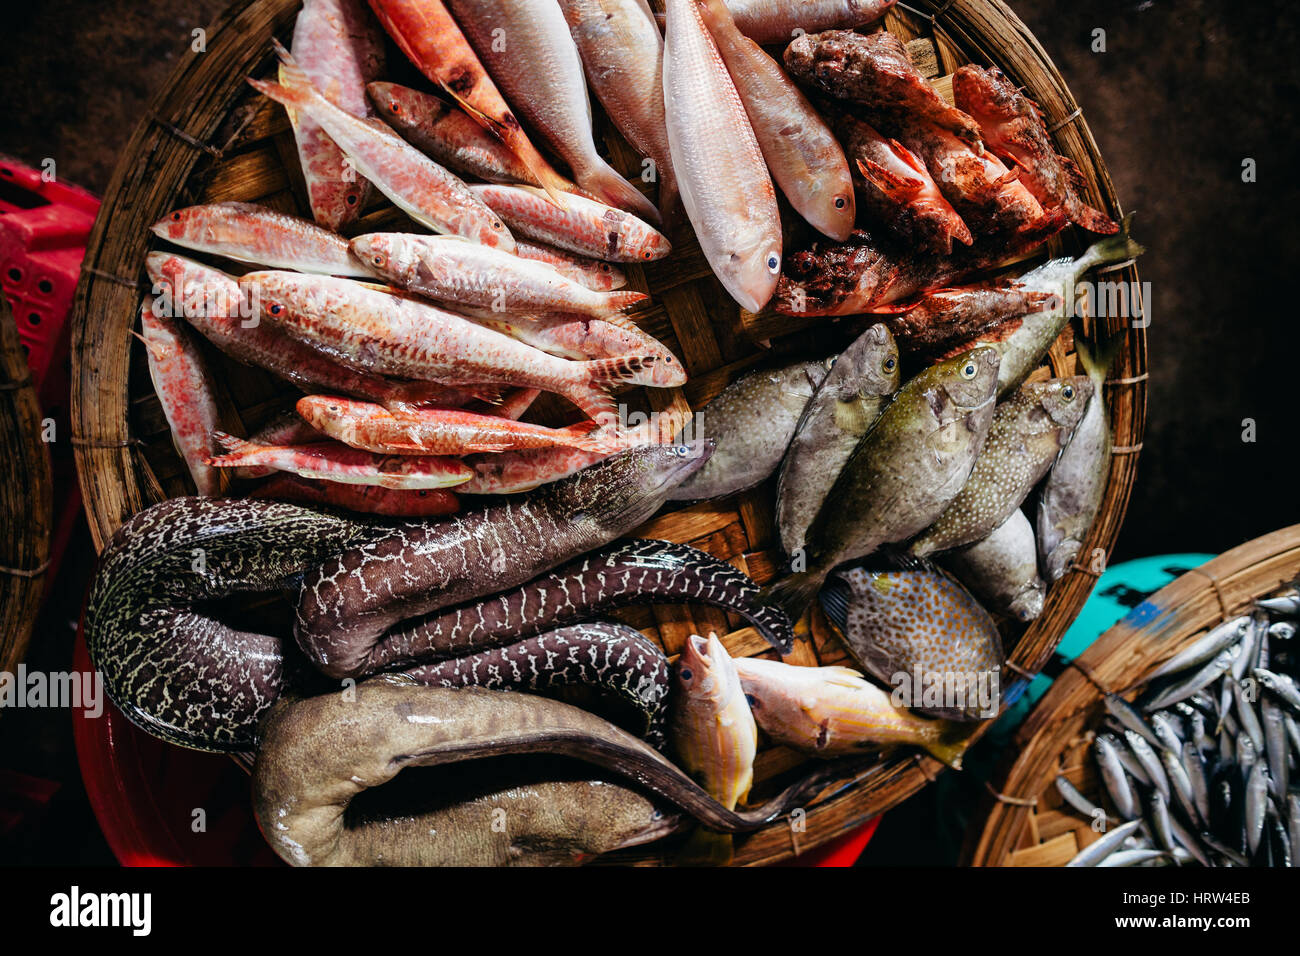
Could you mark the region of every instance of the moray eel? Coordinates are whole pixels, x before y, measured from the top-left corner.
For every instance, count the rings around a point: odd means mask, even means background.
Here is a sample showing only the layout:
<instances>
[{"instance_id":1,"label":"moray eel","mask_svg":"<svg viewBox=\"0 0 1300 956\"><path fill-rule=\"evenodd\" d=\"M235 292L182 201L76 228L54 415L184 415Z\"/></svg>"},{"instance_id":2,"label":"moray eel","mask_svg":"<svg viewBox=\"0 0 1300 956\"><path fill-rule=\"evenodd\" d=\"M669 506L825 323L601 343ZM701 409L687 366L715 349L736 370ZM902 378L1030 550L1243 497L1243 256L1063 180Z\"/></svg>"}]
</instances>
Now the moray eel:
<instances>
[{"instance_id":1,"label":"moray eel","mask_svg":"<svg viewBox=\"0 0 1300 956\"><path fill-rule=\"evenodd\" d=\"M520 689L549 695L562 688L581 684L603 692L634 712L638 723L635 732L659 746L664 740L665 707L669 685L669 663L661 648L627 625L593 622L562 628L504 647L410 668L404 673L422 685L455 688L475 686L491 689Z\"/></svg>"},{"instance_id":2,"label":"moray eel","mask_svg":"<svg viewBox=\"0 0 1300 956\"><path fill-rule=\"evenodd\" d=\"M699 441L692 446L650 446L633 449L528 496L440 522L366 523L299 506L263 500L172 499L134 516L117 533L104 551L87 606L86 637L93 664L102 672L110 698L137 725L169 742L206 751L247 751L257 745L256 725L286 685L284 646L277 636L240 630L220 620L208 604L233 595L274 592L305 579L299 591L299 622L325 623L352 639L372 633L377 621L390 622L514 586L636 527L657 510L668 490L706 461L713 444Z\"/></svg>"},{"instance_id":3,"label":"moray eel","mask_svg":"<svg viewBox=\"0 0 1300 956\"><path fill-rule=\"evenodd\" d=\"M278 854L293 864L409 864L525 862L533 842L569 853L601 852L645 837L645 826L655 831L650 839L663 835L644 802L629 808L622 793L602 803L595 793L590 806L575 808L576 817L558 822L541 814L563 812L542 799L529 804L518 820L505 813L506 836L494 833L478 802L453 812L405 813L360 823L347 810L364 791L387 784L403 770L518 755L543 754L580 760L671 803L719 832L754 831L810 798L843 770L827 764L761 806L741 813L726 809L655 749L598 717L564 703L535 696L471 688L457 690L419 686L380 677L344 691L283 704L268 717L254 771L254 808L261 830Z\"/></svg>"},{"instance_id":4,"label":"moray eel","mask_svg":"<svg viewBox=\"0 0 1300 956\"><path fill-rule=\"evenodd\" d=\"M782 610L761 604L757 585L734 566L694 547L660 540L636 539L593 553L511 591L409 622L388 632L377 642L361 642L353 649L335 643L329 660L317 661L321 671L334 678L357 677L396 667L471 654L595 616L609 610L641 603L683 602L703 604L739 613L777 650L787 654L793 647L793 624Z\"/></svg>"},{"instance_id":5,"label":"moray eel","mask_svg":"<svg viewBox=\"0 0 1300 956\"><path fill-rule=\"evenodd\" d=\"M512 588L631 531L651 517L674 488L706 463L714 447L712 440L698 440L685 445L651 445L634 448L520 498L512 498L435 523L405 523L327 560L305 576L298 605L294 632L300 646L317 667L367 654L389 629L405 620Z\"/></svg>"},{"instance_id":6,"label":"moray eel","mask_svg":"<svg viewBox=\"0 0 1300 956\"><path fill-rule=\"evenodd\" d=\"M136 725L169 742L202 750L245 751L254 747L256 722L280 695L286 679L281 639L233 628L205 610L205 603L233 595L272 592L283 589L292 577L373 532L371 526L310 508L265 500L226 500L185 497L172 499L138 513L117 530L104 551L86 606L85 635L92 664L103 676L109 697Z\"/></svg>"}]
</instances>

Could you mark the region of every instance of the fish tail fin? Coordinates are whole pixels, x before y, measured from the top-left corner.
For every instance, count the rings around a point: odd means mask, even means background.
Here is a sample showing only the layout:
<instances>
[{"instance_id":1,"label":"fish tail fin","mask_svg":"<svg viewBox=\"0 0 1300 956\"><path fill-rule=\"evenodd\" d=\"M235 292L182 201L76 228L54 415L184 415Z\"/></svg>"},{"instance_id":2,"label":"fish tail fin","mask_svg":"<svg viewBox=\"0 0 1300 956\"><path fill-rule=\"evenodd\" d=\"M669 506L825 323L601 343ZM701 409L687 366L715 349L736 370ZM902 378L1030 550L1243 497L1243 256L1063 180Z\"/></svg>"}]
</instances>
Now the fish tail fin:
<instances>
[{"instance_id":1,"label":"fish tail fin","mask_svg":"<svg viewBox=\"0 0 1300 956\"><path fill-rule=\"evenodd\" d=\"M212 437L214 442L225 450L226 454L207 458L204 463L214 467L232 467L242 465L247 457L259 450L260 446L248 440L239 438L223 431L213 431Z\"/></svg>"},{"instance_id":2,"label":"fish tail fin","mask_svg":"<svg viewBox=\"0 0 1300 956\"><path fill-rule=\"evenodd\" d=\"M613 313L620 313L650 298L647 294L637 291L622 291L604 293L605 304Z\"/></svg>"},{"instance_id":3,"label":"fish tail fin","mask_svg":"<svg viewBox=\"0 0 1300 956\"><path fill-rule=\"evenodd\" d=\"M440 80L440 87L449 96L471 117L508 148L525 166L553 204L565 211L568 207L563 195L571 189L573 184L560 174L538 153L521 133L516 138L508 135L506 124L483 111L456 92L447 82Z\"/></svg>"},{"instance_id":4,"label":"fish tail fin","mask_svg":"<svg viewBox=\"0 0 1300 956\"><path fill-rule=\"evenodd\" d=\"M518 388L499 400L491 412L498 417L517 420L528 410L541 393L541 389L529 388Z\"/></svg>"},{"instance_id":5,"label":"fish tail fin","mask_svg":"<svg viewBox=\"0 0 1300 956\"><path fill-rule=\"evenodd\" d=\"M886 195L904 201L913 197L924 187L924 182L919 179L901 176L870 160L857 159L857 166L860 173L866 180Z\"/></svg>"},{"instance_id":6,"label":"fish tail fin","mask_svg":"<svg viewBox=\"0 0 1300 956\"><path fill-rule=\"evenodd\" d=\"M265 81L249 78L248 83L260 92L285 106L291 113L310 102L314 96L319 96L309 77L279 40L273 38L272 45L279 59L278 82Z\"/></svg>"},{"instance_id":7,"label":"fish tail fin","mask_svg":"<svg viewBox=\"0 0 1300 956\"><path fill-rule=\"evenodd\" d=\"M1080 201L1067 203L1067 214L1070 221L1090 232L1105 235L1112 235L1118 233L1121 226L1108 216L1096 209Z\"/></svg>"},{"instance_id":8,"label":"fish tail fin","mask_svg":"<svg viewBox=\"0 0 1300 956\"><path fill-rule=\"evenodd\" d=\"M569 447L598 454L612 454L626 447L626 437L601 428L595 421L586 421L558 430L562 434L564 443Z\"/></svg>"},{"instance_id":9,"label":"fish tail fin","mask_svg":"<svg viewBox=\"0 0 1300 956\"><path fill-rule=\"evenodd\" d=\"M587 417L600 426L610 426L616 432L621 432L617 403L611 393L606 389L595 384L572 385L561 393L580 408Z\"/></svg>"},{"instance_id":10,"label":"fish tail fin","mask_svg":"<svg viewBox=\"0 0 1300 956\"><path fill-rule=\"evenodd\" d=\"M602 160L580 171L575 170L575 175L580 186L606 204L634 213L654 225L662 225L662 218L658 210L641 192L606 163Z\"/></svg>"},{"instance_id":11,"label":"fish tail fin","mask_svg":"<svg viewBox=\"0 0 1300 956\"><path fill-rule=\"evenodd\" d=\"M926 742L925 747L926 751L946 765L956 770L962 769L962 757L969 743L969 725L964 726L957 721L940 721L943 726L935 738Z\"/></svg>"},{"instance_id":12,"label":"fish tail fin","mask_svg":"<svg viewBox=\"0 0 1300 956\"><path fill-rule=\"evenodd\" d=\"M760 599L767 605L780 607L786 611L792 620L798 620L816 597L825 577L825 573L817 569L812 569L796 573L777 582L765 590Z\"/></svg>"},{"instance_id":13,"label":"fish tail fin","mask_svg":"<svg viewBox=\"0 0 1300 956\"><path fill-rule=\"evenodd\" d=\"M1119 230L1116 234L1095 243L1086 250L1080 260L1080 264L1085 270L1099 265L1116 263L1139 257L1145 252L1145 248L1131 238L1130 231L1133 215L1132 212L1125 217Z\"/></svg>"},{"instance_id":14,"label":"fish tail fin","mask_svg":"<svg viewBox=\"0 0 1300 956\"><path fill-rule=\"evenodd\" d=\"M1121 332L1094 346L1081 339L1076 339L1075 346L1079 359L1085 373L1099 390L1107 375L1123 343L1125 335Z\"/></svg>"},{"instance_id":15,"label":"fish tail fin","mask_svg":"<svg viewBox=\"0 0 1300 956\"><path fill-rule=\"evenodd\" d=\"M698 825L679 850L674 862L680 866L712 867L717 866L729 866L734 858L734 841L732 835L708 830Z\"/></svg>"}]
</instances>

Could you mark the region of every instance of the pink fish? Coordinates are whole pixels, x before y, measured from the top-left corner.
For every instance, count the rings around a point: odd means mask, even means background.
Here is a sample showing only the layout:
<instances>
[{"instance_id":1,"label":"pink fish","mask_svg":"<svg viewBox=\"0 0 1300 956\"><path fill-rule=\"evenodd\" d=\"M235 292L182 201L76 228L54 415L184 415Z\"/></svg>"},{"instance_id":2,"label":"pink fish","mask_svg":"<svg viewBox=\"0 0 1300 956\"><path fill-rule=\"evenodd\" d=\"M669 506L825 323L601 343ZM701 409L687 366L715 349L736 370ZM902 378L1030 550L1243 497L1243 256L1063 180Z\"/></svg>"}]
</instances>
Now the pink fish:
<instances>
[{"instance_id":1,"label":"pink fish","mask_svg":"<svg viewBox=\"0 0 1300 956\"><path fill-rule=\"evenodd\" d=\"M627 282L625 273L610 263L572 254L555 248L516 238L516 256L544 263L553 267L560 273L594 291L612 291L623 288Z\"/></svg>"},{"instance_id":2,"label":"pink fish","mask_svg":"<svg viewBox=\"0 0 1300 956\"><path fill-rule=\"evenodd\" d=\"M648 224L628 213L597 201L574 195L566 196L563 210L549 201L543 192L526 187L514 187L488 184L471 186L471 191L507 222L512 230L522 236L584 256L611 262L645 262L665 258L671 251L671 244L667 238Z\"/></svg>"},{"instance_id":3,"label":"pink fish","mask_svg":"<svg viewBox=\"0 0 1300 956\"><path fill-rule=\"evenodd\" d=\"M608 385L630 379L660 360L655 354L585 362L571 362L540 351L465 318L412 298L348 280L280 272L257 272L245 276L239 281L252 301L260 302L264 319L303 342L311 344L344 363L374 373L461 386L489 383L544 389L565 396L601 425L617 418Z\"/></svg>"},{"instance_id":4,"label":"pink fish","mask_svg":"<svg viewBox=\"0 0 1300 956\"><path fill-rule=\"evenodd\" d=\"M373 232L353 239L350 245L354 257L401 287L455 307L462 305L499 312L565 311L606 319L620 325L633 325L632 321L619 313L650 298L638 291L594 292L547 265L452 237Z\"/></svg>"},{"instance_id":5,"label":"pink fish","mask_svg":"<svg viewBox=\"0 0 1300 956\"><path fill-rule=\"evenodd\" d=\"M213 384L201 354L180 324L167 314L165 301L147 297L141 308L142 340L145 344L151 379L173 436L173 440L192 477L199 495L213 497L221 493L221 475L206 463L213 450L211 435L218 425L219 415L213 392Z\"/></svg>"},{"instance_id":6,"label":"pink fish","mask_svg":"<svg viewBox=\"0 0 1300 956\"><path fill-rule=\"evenodd\" d=\"M332 481L315 481L281 473L254 490L248 497L279 500L341 508L357 512L389 517L408 518L442 517L459 511L459 501L453 492L439 489L397 490L373 486L340 484Z\"/></svg>"},{"instance_id":7,"label":"pink fish","mask_svg":"<svg viewBox=\"0 0 1300 956\"><path fill-rule=\"evenodd\" d=\"M360 118L372 115L365 93L365 85L384 71L384 47L379 28L361 0L306 0L296 20L291 47L294 57L310 79L330 102L344 111ZM370 184L358 175L325 130L310 116L291 111L290 115L310 203L316 222L334 232L356 219L364 205Z\"/></svg>"},{"instance_id":8,"label":"pink fish","mask_svg":"<svg viewBox=\"0 0 1300 956\"><path fill-rule=\"evenodd\" d=\"M307 391L321 390L363 398L393 408L430 404L448 407L459 407L477 398L492 400L500 395L495 387L452 388L431 383L394 380L345 366L319 350L281 333L268 323L264 323L251 301L246 300L237 280L223 272L178 255L158 252L147 255L145 268L154 286L155 296L168 299L173 316L182 316L222 352L238 361L266 369Z\"/></svg>"},{"instance_id":9,"label":"pink fish","mask_svg":"<svg viewBox=\"0 0 1300 956\"><path fill-rule=\"evenodd\" d=\"M444 167L431 160L384 124L363 119L341 110L322 95L279 42L274 43L282 62L279 83L249 79L254 88L288 108L316 119L359 171L409 217L433 230L460 235L480 243L513 252L514 240L504 223L467 189L464 183Z\"/></svg>"},{"instance_id":10,"label":"pink fish","mask_svg":"<svg viewBox=\"0 0 1300 956\"><path fill-rule=\"evenodd\" d=\"M267 467L305 477L346 484L367 485L403 490L437 489L451 487L464 483L473 477L473 471L458 459L439 456L400 456L378 455L334 442L292 446L263 446L217 431L214 436L229 454L207 458L207 464L217 468Z\"/></svg>"},{"instance_id":11,"label":"pink fish","mask_svg":"<svg viewBox=\"0 0 1300 956\"><path fill-rule=\"evenodd\" d=\"M246 203L227 202L176 209L150 228L155 235L186 248L268 268L280 268L320 274L370 277L372 273L350 253L345 239L311 222L264 207Z\"/></svg>"}]
</instances>

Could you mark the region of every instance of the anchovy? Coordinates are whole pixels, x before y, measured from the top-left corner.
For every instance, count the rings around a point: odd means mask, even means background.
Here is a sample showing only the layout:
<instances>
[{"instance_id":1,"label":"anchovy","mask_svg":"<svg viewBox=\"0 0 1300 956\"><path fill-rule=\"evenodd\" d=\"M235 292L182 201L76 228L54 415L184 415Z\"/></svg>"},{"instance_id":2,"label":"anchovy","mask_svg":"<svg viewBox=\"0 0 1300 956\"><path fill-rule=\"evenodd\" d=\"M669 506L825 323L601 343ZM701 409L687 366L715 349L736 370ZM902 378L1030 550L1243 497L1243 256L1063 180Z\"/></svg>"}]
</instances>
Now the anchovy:
<instances>
[{"instance_id":1,"label":"anchovy","mask_svg":"<svg viewBox=\"0 0 1300 956\"><path fill-rule=\"evenodd\" d=\"M1262 762L1257 762L1252 768L1246 784L1245 807L1247 845L1249 852L1253 855L1259 847L1263 832L1270 785L1268 772Z\"/></svg>"},{"instance_id":2,"label":"anchovy","mask_svg":"<svg viewBox=\"0 0 1300 956\"><path fill-rule=\"evenodd\" d=\"M1096 866L1112 853L1119 849L1126 839L1133 835L1142 824L1142 820L1132 820L1110 830L1105 836L1086 847L1065 865L1072 867L1087 867Z\"/></svg>"},{"instance_id":3,"label":"anchovy","mask_svg":"<svg viewBox=\"0 0 1300 956\"><path fill-rule=\"evenodd\" d=\"M1239 714L1243 730L1247 733L1254 746L1257 753L1264 750L1264 737L1263 730L1253 706L1246 696L1239 681L1231 679L1230 684L1237 713Z\"/></svg>"},{"instance_id":4,"label":"anchovy","mask_svg":"<svg viewBox=\"0 0 1300 956\"><path fill-rule=\"evenodd\" d=\"M1145 801L1147 814L1146 819L1150 824L1158 843L1167 850L1172 852L1175 846L1172 825L1172 821L1167 802L1169 796L1167 792L1163 793L1159 789L1150 791L1146 796Z\"/></svg>"},{"instance_id":5,"label":"anchovy","mask_svg":"<svg viewBox=\"0 0 1300 956\"><path fill-rule=\"evenodd\" d=\"M1225 648L1240 641L1247 635L1251 620L1249 616L1243 615L1213 628L1204 636L1170 658L1163 664L1148 675L1147 681L1184 671L1211 659Z\"/></svg>"},{"instance_id":6,"label":"anchovy","mask_svg":"<svg viewBox=\"0 0 1300 956\"><path fill-rule=\"evenodd\" d=\"M1119 748L1106 737L1098 737L1094 751L1103 782L1112 801L1120 815L1131 820L1138 815L1133 792L1119 757Z\"/></svg>"},{"instance_id":7,"label":"anchovy","mask_svg":"<svg viewBox=\"0 0 1300 956\"><path fill-rule=\"evenodd\" d=\"M1278 673L1262 668L1255 668L1253 673L1258 682L1280 702L1295 714L1300 714L1300 688L1290 676Z\"/></svg>"},{"instance_id":8,"label":"anchovy","mask_svg":"<svg viewBox=\"0 0 1300 956\"><path fill-rule=\"evenodd\" d=\"M1100 818L1109 819L1109 815L1101 808L1094 805L1075 788L1065 776L1058 775L1054 782L1057 789L1064 800L1084 817L1094 820Z\"/></svg>"},{"instance_id":9,"label":"anchovy","mask_svg":"<svg viewBox=\"0 0 1300 956\"><path fill-rule=\"evenodd\" d=\"M1160 760L1145 739L1132 731L1126 730L1124 734L1124 738L1130 749L1147 772L1154 787L1166 801L1170 799L1170 785Z\"/></svg>"},{"instance_id":10,"label":"anchovy","mask_svg":"<svg viewBox=\"0 0 1300 956\"><path fill-rule=\"evenodd\" d=\"M1197 812L1204 821L1209 821L1209 792L1204 763L1198 748L1193 741L1183 743L1182 752L1183 766L1192 790L1193 799Z\"/></svg>"},{"instance_id":11,"label":"anchovy","mask_svg":"<svg viewBox=\"0 0 1300 956\"><path fill-rule=\"evenodd\" d=\"M1122 698L1114 694L1106 694L1103 699L1104 708L1124 727L1140 735L1155 747L1165 746L1161 739L1147 722L1134 707Z\"/></svg>"},{"instance_id":12,"label":"anchovy","mask_svg":"<svg viewBox=\"0 0 1300 956\"><path fill-rule=\"evenodd\" d=\"M1229 670L1241 648L1240 643L1219 652L1212 660L1189 678L1172 685L1144 705L1143 709L1148 712L1165 708L1178 701L1186 699L1202 690Z\"/></svg>"}]
</instances>

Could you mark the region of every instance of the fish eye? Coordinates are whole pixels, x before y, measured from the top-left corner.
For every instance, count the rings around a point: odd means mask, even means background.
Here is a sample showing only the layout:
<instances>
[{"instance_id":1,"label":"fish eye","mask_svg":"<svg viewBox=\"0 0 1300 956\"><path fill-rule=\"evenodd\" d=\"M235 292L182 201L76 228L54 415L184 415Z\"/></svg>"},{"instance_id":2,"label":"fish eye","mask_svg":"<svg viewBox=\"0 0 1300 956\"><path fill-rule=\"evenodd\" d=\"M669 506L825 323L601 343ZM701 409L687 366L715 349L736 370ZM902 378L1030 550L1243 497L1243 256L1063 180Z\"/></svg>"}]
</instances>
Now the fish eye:
<instances>
[{"instance_id":1,"label":"fish eye","mask_svg":"<svg viewBox=\"0 0 1300 956\"><path fill-rule=\"evenodd\" d=\"M774 274L778 272L780 267L780 257L777 253L773 252L768 255L766 262L767 269Z\"/></svg>"},{"instance_id":2,"label":"fish eye","mask_svg":"<svg viewBox=\"0 0 1300 956\"><path fill-rule=\"evenodd\" d=\"M503 223L499 221L494 221L493 228L499 230L504 229Z\"/></svg>"},{"instance_id":3,"label":"fish eye","mask_svg":"<svg viewBox=\"0 0 1300 956\"><path fill-rule=\"evenodd\" d=\"M171 213L171 220L179 222L181 219L181 215L179 211Z\"/></svg>"},{"instance_id":4,"label":"fish eye","mask_svg":"<svg viewBox=\"0 0 1300 956\"><path fill-rule=\"evenodd\" d=\"M349 205L355 205L357 201L357 198L355 194L350 194L346 196L346 200Z\"/></svg>"},{"instance_id":5,"label":"fish eye","mask_svg":"<svg viewBox=\"0 0 1300 956\"><path fill-rule=\"evenodd\" d=\"M885 372L890 373L896 368L897 364L896 358L890 356L884 361L883 368Z\"/></svg>"},{"instance_id":6,"label":"fish eye","mask_svg":"<svg viewBox=\"0 0 1300 956\"><path fill-rule=\"evenodd\" d=\"M825 360L824 365L828 371L834 368L838 358L837 356L832 356Z\"/></svg>"},{"instance_id":7,"label":"fish eye","mask_svg":"<svg viewBox=\"0 0 1300 956\"><path fill-rule=\"evenodd\" d=\"M642 258L648 262L651 258L651 253L648 251L642 254Z\"/></svg>"},{"instance_id":8,"label":"fish eye","mask_svg":"<svg viewBox=\"0 0 1300 956\"><path fill-rule=\"evenodd\" d=\"M283 310L283 306L279 304L274 304L270 306L268 311L273 315L279 315Z\"/></svg>"},{"instance_id":9,"label":"fish eye","mask_svg":"<svg viewBox=\"0 0 1300 956\"><path fill-rule=\"evenodd\" d=\"M611 271L610 265L606 263L601 263L599 267L600 271L607 274Z\"/></svg>"},{"instance_id":10,"label":"fish eye","mask_svg":"<svg viewBox=\"0 0 1300 956\"><path fill-rule=\"evenodd\" d=\"M685 445L677 446L676 453L681 457L686 457L689 455L690 451L689 447Z\"/></svg>"},{"instance_id":11,"label":"fish eye","mask_svg":"<svg viewBox=\"0 0 1300 956\"><path fill-rule=\"evenodd\" d=\"M663 360L665 364L672 364L673 360L672 356L665 356Z\"/></svg>"},{"instance_id":12,"label":"fish eye","mask_svg":"<svg viewBox=\"0 0 1300 956\"><path fill-rule=\"evenodd\" d=\"M693 672L689 668L683 667L680 672L680 675L683 680L691 680L693 676Z\"/></svg>"},{"instance_id":13,"label":"fish eye","mask_svg":"<svg viewBox=\"0 0 1300 956\"><path fill-rule=\"evenodd\" d=\"M1068 401L1073 399L1075 395L1075 388L1071 385L1068 384L1063 387L1062 392L1063 397Z\"/></svg>"},{"instance_id":14,"label":"fish eye","mask_svg":"<svg viewBox=\"0 0 1300 956\"><path fill-rule=\"evenodd\" d=\"M381 255L375 255L372 259L374 265L378 266L382 266L384 263L384 257Z\"/></svg>"},{"instance_id":15,"label":"fish eye","mask_svg":"<svg viewBox=\"0 0 1300 956\"><path fill-rule=\"evenodd\" d=\"M963 367L960 373L962 377L969 380L974 378L977 372L977 368L973 362L968 362Z\"/></svg>"},{"instance_id":16,"label":"fish eye","mask_svg":"<svg viewBox=\"0 0 1300 956\"><path fill-rule=\"evenodd\" d=\"M392 101L390 104L390 108L392 112L396 114L401 112L402 109L400 103L396 101Z\"/></svg>"},{"instance_id":17,"label":"fish eye","mask_svg":"<svg viewBox=\"0 0 1300 956\"><path fill-rule=\"evenodd\" d=\"M840 210L844 209L846 205L846 199L842 196L837 196L834 201L835 208Z\"/></svg>"},{"instance_id":18,"label":"fish eye","mask_svg":"<svg viewBox=\"0 0 1300 956\"><path fill-rule=\"evenodd\" d=\"M332 404L326 407L329 411L337 413L341 410L340 406L336 404Z\"/></svg>"}]
</instances>

